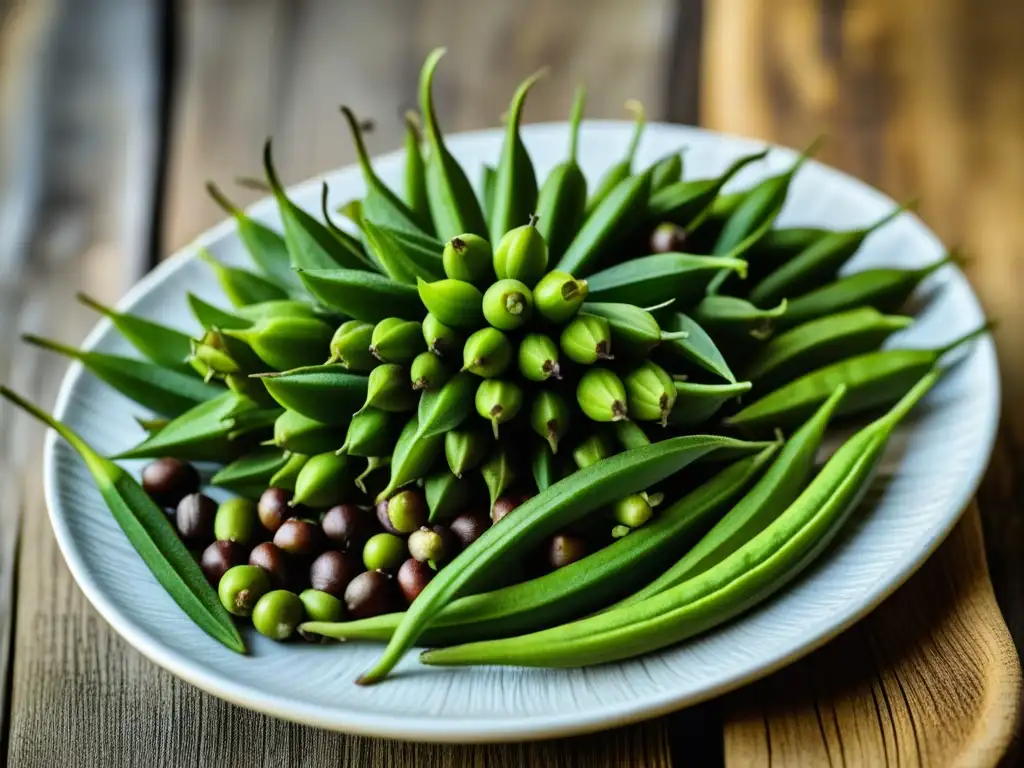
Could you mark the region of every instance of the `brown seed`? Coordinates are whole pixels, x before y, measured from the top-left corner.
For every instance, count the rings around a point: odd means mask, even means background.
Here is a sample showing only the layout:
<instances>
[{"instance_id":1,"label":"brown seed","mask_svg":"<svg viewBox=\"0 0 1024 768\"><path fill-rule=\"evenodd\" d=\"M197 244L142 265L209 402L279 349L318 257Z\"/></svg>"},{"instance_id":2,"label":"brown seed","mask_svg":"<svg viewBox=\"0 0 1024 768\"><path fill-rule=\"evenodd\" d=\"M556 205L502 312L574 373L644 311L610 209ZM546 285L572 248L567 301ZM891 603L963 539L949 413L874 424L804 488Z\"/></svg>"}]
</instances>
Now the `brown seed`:
<instances>
[{"instance_id":1,"label":"brown seed","mask_svg":"<svg viewBox=\"0 0 1024 768\"><path fill-rule=\"evenodd\" d=\"M296 518L291 518L282 523L274 536L273 543L282 550L291 555L312 555L319 551L322 545L322 536L319 526L307 520Z\"/></svg>"},{"instance_id":2,"label":"brown seed","mask_svg":"<svg viewBox=\"0 0 1024 768\"><path fill-rule=\"evenodd\" d=\"M289 580L289 569L286 555L281 549L271 542L264 542L253 549L249 556L249 564L257 566L266 571L274 588L279 589L287 587Z\"/></svg>"},{"instance_id":3,"label":"brown seed","mask_svg":"<svg viewBox=\"0 0 1024 768\"><path fill-rule=\"evenodd\" d=\"M295 515L297 511L288 506L293 495L292 491L280 488L268 488L260 497L257 509L259 518L263 526L272 533L276 532L287 519Z\"/></svg>"},{"instance_id":4,"label":"brown seed","mask_svg":"<svg viewBox=\"0 0 1024 768\"><path fill-rule=\"evenodd\" d=\"M309 575L310 584L313 589L328 593L337 597L342 597L348 584L363 570L361 562L352 555L336 551L327 551L316 558L310 566Z\"/></svg>"},{"instance_id":5,"label":"brown seed","mask_svg":"<svg viewBox=\"0 0 1024 768\"><path fill-rule=\"evenodd\" d=\"M685 229L675 224L665 222L657 226L651 234L649 246L653 253L660 253L679 252L684 246L687 239L687 233Z\"/></svg>"},{"instance_id":6,"label":"brown seed","mask_svg":"<svg viewBox=\"0 0 1024 768\"><path fill-rule=\"evenodd\" d=\"M367 538L375 532L377 527L374 523L369 510L363 509L353 504L340 504L329 509L325 514L321 524L322 530L328 539L344 551L354 551L360 548Z\"/></svg>"},{"instance_id":7,"label":"brown seed","mask_svg":"<svg viewBox=\"0 0 1024 768\"><path fill-rule=\"evenodd\" d=\"M179 533L184 541L193 546L204 546L214 539L213 527L218 504L210 498L200 493L191 493L181 499L177 506L176 513L176 522Z\"/></svg>"},{"instance_id":8,"label":"brown seed","mask_svg":"<svg viewBox=\"0 0 1024 768\"><path fill-rule=\"evenodd\" d=\"M580 537L564 533L553 536L547 548L548 563L554 570L575 562L586 556L587 552L586 542Z\"/></svg>"},{"instance_id":9,"label":"brown seed","mask_svg":"<svg viewBox=\"0 0 1024 768\"><path fill-rule=\"evenodd\" d=\"M236 565L244 564L246 561L244 548L235 542L227 541L215 541L204 550L201 556L200 565L209 582L215 587L225 572Z\"/></svg>"},{"instance_id":10,"label":"brown seed","mask_svg":"<svg viewBox=\"0 0 1024 768\"><path fill-rule=\"evenodd\" d=\"M491 516L494 523L498 523L511 512L531 497L521 495L519 496L509 496L501 497L497 499L491 512Z\"/></svg>"},{"instance_id":11,"label":"brown seed","mask_svg":"<svg viewBox=\"0 0 1024 768\"><path fill-rule=\"evenodd\" d=\"M407 604L411 604L419 595L436 573L429 565L414 558L410 558L404 562L397 572L397 584Z\"/></svg>"},{"instance_id":12,"label":"brown seed","mask_svg":"<svg viewBox=\"0 0 1024 768\"><path fill-rule=\"evenodd\" d=\"M365 571L354 578L347 587L344 594L344 600L347 613L350 618L357 619L367 618L392 612L396 606L394 587L391 577L380 571Z\"/></svg>"},{"instance_id":13,"label":"brown seed","mask_svg":"<svg viewBox=\"0 0 1024 768\"><path fill-rule=\"evenodd\" d=\"M141 477L143 489L159 507L174 508L186 495L198 492L201 482L200 475L193 465L174 458L165 456L149 464L143 469Z\"/></svg>"},{"instance_id":14,"label":"brown seed","mask_svg":"<svg viewBox=\"0 0 1024 768\"><path fill-rule=\"evenodd\" d=\"M482 535L482 533L490 527L491 521L486 515L479 513L466 512L453 519L449 525L449 529L458 541L462 548L466 548Z\"/></svg>"}]
</instances>

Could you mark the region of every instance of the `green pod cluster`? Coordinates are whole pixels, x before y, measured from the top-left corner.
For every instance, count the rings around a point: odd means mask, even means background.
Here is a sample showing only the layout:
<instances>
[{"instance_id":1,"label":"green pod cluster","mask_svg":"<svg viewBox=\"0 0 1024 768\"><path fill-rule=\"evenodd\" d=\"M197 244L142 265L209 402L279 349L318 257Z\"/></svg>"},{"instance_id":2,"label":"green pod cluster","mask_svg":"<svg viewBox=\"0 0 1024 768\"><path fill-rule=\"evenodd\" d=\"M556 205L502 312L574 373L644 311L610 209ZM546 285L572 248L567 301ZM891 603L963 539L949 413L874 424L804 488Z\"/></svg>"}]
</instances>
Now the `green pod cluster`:
<instances>
[{"instance_id":1,"label":"green pod cluster","mask_svg":"<svg viewBox=\"0 0 1024 768\"><path fill-rule=\"evenodd\" d=\"M211 485L224 488L249 499L257 499L269 485L271 480L288 463L290 456L287 452L271 447L266 447L247 454L224 466L210 480Z\"/></svg>"},{"instance_id":2,"label":"green pod cluster","mask_svg":"<svg viewBox=\"0 0 1024 768\"><path fill-rule=\"evenodd\" d=\"M467 506L470 500L472 489L468 479L463 479L446 470L427 477L424 483L424 493L429 511L428 522L435 523L452 519L463 511Z\"/></svg>"}]
</instances>

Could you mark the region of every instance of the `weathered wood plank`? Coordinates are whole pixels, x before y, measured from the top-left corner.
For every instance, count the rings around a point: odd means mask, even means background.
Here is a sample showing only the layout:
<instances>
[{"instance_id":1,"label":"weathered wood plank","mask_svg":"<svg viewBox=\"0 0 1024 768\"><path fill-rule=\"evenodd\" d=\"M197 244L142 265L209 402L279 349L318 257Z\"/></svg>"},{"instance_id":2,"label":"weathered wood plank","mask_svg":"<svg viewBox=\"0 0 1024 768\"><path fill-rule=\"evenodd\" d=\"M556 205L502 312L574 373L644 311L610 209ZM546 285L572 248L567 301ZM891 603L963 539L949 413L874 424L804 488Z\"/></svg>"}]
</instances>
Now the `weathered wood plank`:
<instances>
[{"instance_id":1,"label":"weathered wood plank","mask_svg":"<svg viewBox=\"0 0 1024 768\"><path fill-rule=\"evenodd\" d=\"M1024 546L1018 445L1024 426L1024 407L1019 397L1023 372L1019 291L1021 221L1017 213L1024 202L1024 152L1019 138L1024 127L1024 54L1011 31L1024 23L1024 8L1010 0L988 3L984 14L963 0L895 4L877 0L836 3L794 0L776 3L723 0L709 5L704 60L703 121L711 127L801 146L820 131L831 137L821 158L853 173L898 198L922 196L921 216L948 242L962 244L973 257L967 272L991 315L1001 321L996 333L1005 392L1003 434L979 496L996 596L1018 648L1024 647L1024 574L1019 565ZM976 517L972 512L925 570L871 617L811 659L727 701L726 752L728 765L760 765L817 754L823 760L879 764L907 759L925 764L990 764L1004 745L1015 698L1001 686L1019 685L1019 665L988 587ZM957 573L958 584L947 584L948 573ZM911 637L906 634L914 627L930 627ZM931 718L934 711L947 714L940 723Z\"/></svg>"}]
</instances>

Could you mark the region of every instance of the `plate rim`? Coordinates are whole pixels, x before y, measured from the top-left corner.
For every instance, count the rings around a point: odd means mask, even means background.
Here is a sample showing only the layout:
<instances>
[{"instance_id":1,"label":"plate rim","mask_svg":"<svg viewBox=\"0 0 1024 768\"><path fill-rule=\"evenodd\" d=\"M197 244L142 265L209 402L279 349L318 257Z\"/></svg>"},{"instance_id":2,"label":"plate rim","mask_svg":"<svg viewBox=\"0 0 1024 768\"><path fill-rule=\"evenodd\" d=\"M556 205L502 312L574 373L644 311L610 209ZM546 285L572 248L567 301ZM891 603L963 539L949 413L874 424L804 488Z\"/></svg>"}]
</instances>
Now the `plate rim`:
<instances>
[{"instance_id":1,"label":"plate rim","mask_svg":"<svg viewBox=\"0 0 1024 768\"><path fill-rule=\"evenodd\" d=\"M786 653L779 653L751 669L731 675L697 693L680 695L667 692L648 696L641 701L626 699L612 706L555 716L533 716L502 720L490 716L477 718L366 715L354 709L346 710L263 694L211 670L196 666L192 659L124 621L71 546L72 535L56 511L61 504L56 469L56 447L60 439L53 430L47 429L44 445L43 470L44 494L48 514L58 547L75 581L93 607L122 638L151 661L198 688L238 706L297 723L346 733L416 742L458 743L486 743L543 739L582 734L642 721L706 701L762 678L815 651L870 613L913 575L945 539L962 516L985 474L995 443L1001 404L1001 389L992 335L985 335L976 346L996 370L987 400L991 405L984 422L983 463L972 482L965 484L949 503L960 510L926 540L915 544L916 554L886 583L869 588L872 598L861 603L841 621L809 635L808 639ZM197 249L232 235L236 223L228 216L173 253L131 286L116 303L117 308L129 307L196 258ZM649 123L649 132L729 140L733 145L765 146L775 153L796 153L792 148L747 137L697 127L663 123ZM53 412L60 419L65 418L74 391L85 372L80 362L71 363L61 382ZM818 165L858 188L859 193L895 204L891 198L865 182L839 169L812 159L809 164ZM320 173L285 189L293 200L320 186L322 180L352 168L352 164ZM100 318L80 346L93 349L113 327L110 319ZM502 128L452 133L445 140L482 140L503 135ZM633 127L627 120L587 120L586 130L622 130ZM256 217L277 204L271 194L245 207L247 213ZM568 126L564 120L524 125L523 135ZM953 279L964 282L968 295L983 315L980 300L958 266ZM393 162L405 154L401 149L375 156L375 163ZM934 232L923 221L919 222L930 238L941 244Z\"/></svg>"}]
</instances>

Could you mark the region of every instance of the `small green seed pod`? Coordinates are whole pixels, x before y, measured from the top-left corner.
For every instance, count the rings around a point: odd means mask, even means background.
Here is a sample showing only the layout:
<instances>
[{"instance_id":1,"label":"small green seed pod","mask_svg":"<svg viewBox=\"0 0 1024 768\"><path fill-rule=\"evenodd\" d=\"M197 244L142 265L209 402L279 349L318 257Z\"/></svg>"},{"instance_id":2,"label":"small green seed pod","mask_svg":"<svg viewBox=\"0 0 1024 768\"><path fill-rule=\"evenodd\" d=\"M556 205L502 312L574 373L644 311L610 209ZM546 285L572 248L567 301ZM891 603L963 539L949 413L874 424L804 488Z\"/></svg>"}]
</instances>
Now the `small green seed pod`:
<instances>
[{"instance_id":1,"label":"small green seed pod","mask_svg":"<svg viewBox=\"0 0 1024 768\"><path fill-rule=\"evenodd\" d=\"M567 434L570 417L570 409L564 398L555 392L548 390L544 390L536 395L531 406L530 421L533 430L548 442L552 453L557 453L559 441Z\"/></svg>"},{"instance_id":2,"label":"small green seed pod","mask_svg":"<svg viewBox=\"0 0 1024 768\"><path fill-rule=\"evenodd\" d=\"M374 325L369 351L373 356L382 362L404 364L411 362L424 346L420 324L416 322L394 317L388 317Z\"/></svg>"},{"instance_id":3,"label":"small green seed pod","mask_svg":"<svg viewBox=\"0 0 1024 768\"><path fill-rule=\"evenodd\" d=\"M480 416L490 421L495 439L499 437L499 425L511 421L518 413L522 406L523 400L523 390L513 382L494 379L488 379L481 382L476 392L475 401L476 410Z\"/></svg>"},{"instance_id":4,"label":"small green seed pod","mask_svg":"<svg viewBox=\"0 0 1024 768\"><path fill-rule=\"evenodd\" d=\"M588 294L588 286L586 280L578 280L568 273L560 271L551 271L542 277L533 289L535 306L540 314L553 323L564 324L577 314Z\"/></svg>"},{"instance_id":5,"label":"small green seed pod","mask_svg":"<svg viewBox=\"0 0 1024 768\"><path fill-rule=\"evenodd\" d=\"M332 506L344 500L346 488L349 478L349 464L347 456L329 452L310 457L297 476L294 496L289 503L294 507L300 505L316 508L324 508Z\"/></svg>"},{"instance_id":6,"label":"small green seed pod","mask_svg":"<svg viewBox=\"0 0 1024 768\"><path fill-rule=\"evenodd\" d=\"M413 390L427 390L440 388L449 379L451 374L441 361L439 357L429 352L422 352L414 358L410 367L410 376Z\"/></svg>"},{"instance_id":7,"label":"small green seed pod","mask_svg":"<svg viewBox=\"0 0 1024 768\"><path fill-rule=\"evenodd\" d=\"M628 399L630 416L639 421L658 421L663 426L667 425L668 417L676 400L677 393L671 376L662 368L651 361L647 361L627 375L624 382Z\"/></svg>"},{"instance_id":8,"label":"small green seed pod","mask_svg":"<svg viewBox=\"0 0 1024 768\"><path fill-rule=\"evenodd\" d=\"M428 314L422 323L422 330L424 339L429 351L440 357L449 357L456 356L464 341L463 335L444 324L434 315Z\"/></svg>"},{"instance_id":9,"label":"small green seed pod","mask_svg":"<svg viewBox=\"0 0 1024 768\"><path fill-rule=\"evenodd\" d=\"M638 528L650 520L653 515L653 509L645 494L636 492L617 501L612 508L612 515L616 522L633 529Z\"/></svg>"},{"instance_id":10,"label":"small green seed pod","mask_svg":"<svg viewBox=\"0 0 1024 768\"><path fill-rule=\"evenodd\" d=\"M626 391L622 380L610 370L599 368L587 370L581 378L577 388L577 402L587 417L596 422L613 422L626 419L628 412Z\"/></svg>"},{"instance_id":11,"label":"small green seed pod","mask_svg":"<svg viewBox=\"0 0 1024 768\"><path fill-rule=\"evenodd\" d=\"M298 475L302 468L308 461L309 457L305 455L294 453L289 456L284 466L280 469L270 478L269 487L290 490L294 490Z\"/></svg>"},{"instance_id":12,"label":"small green seed pod","mask_svg":"<svg viewBox=\"0 0 1024 768\"><path fill-rule=\"evenodd\" d=\"M396 364L382 364L373 369L369 375L367 385L367 395L362 409L373 407L384 411L395 412L409 411L415 408L417 400L416 392L411 389L408 377L404 369Z\"/></svg>"},{"instance_id":13,"label":"small green seed pod","mask_svg":"<svg viewBox=\"0 0 1024 768\"><path fill-rule=\"evenodd\" d=\"M386 411L372 407L366 407L353 415L346 434L344 442L337 452L366 458L389 454L394 447L396 426L396 417Z\"/></svg>"},{"instance_id":14,"label":"small green seed pod","mask_svg":"<svg viewBox=\"0 0 1024 768\"><path fill-rule=\"evenodd\" d=\"M609 322L603 318L591 315L577 315L563 330L560 340L561 349L571 360L584 365L591 365L600 360L614 359L611 353L612 338Z\"/></svg>"},{"instance_id":15,"label":"small green seed pod","mask_svg":"<svg viewBox=\"0 0 1024 768\"><path fill-rule=\"evenodd\" d=\"M530 289L521 281L514 279L502 279L491 285L484 294L483 309L484 316L488 323L498 329L510 331L520 327L528 321L533 312L533 298Z\"/></svg>"},{"instance_id":16,"label":"small green seed pod","mask_svg":"<svg viewBox=\"0 0 1024 768\"><path fill-rule=\"evenodd\" d=\"M463 352L464 370L468 371L484 378L492 378L502 374L510 364L513 351L511 343L507 337L499 330L488 327L475 332L467 339Z\"/></svg>"},{"instance_id":17,"label":"small green seed pod","mask_svg":"<svg viewBox=\"0 0 1024 768\"><path fill-rule=\"evenodd\" d=\"M484 286L493 279L493 269L492 265L493 255L491 244L484 238L474 234L463 234L453 238L446 244L442 256L442 261L445 274L449 278Z\"/></svg>"},{"instance_id":18,"label":"small green seed pod","mask_svg":"<svg viewBox=\"0 0 1024 768\"><path fill-rule=\"evenodd\" d=\"M505 446L499 446L481 467L481 474L488 489L489 495L490 511L494 509L495 503L512 485L515 481L517 476L515 466Z\"/></svg>"},{"instance_id":19,"label":"small green seed pod","mask_svg":"<svg viewBox=\"0 0 1024 768\"><path fill-rule=\"evenodd\" d=\"M577 445L572 454L574 461L580 470L615 454L615 446L607 433L599 430Z\"/></svg>"},{"instance_id":20,"label":"small green seed pod","mask_svg":"<svg viewBox=\"0 0 1024 768\"><path fill-rule=\"evenodd\" d=\"M446 433L444 442L446 458L451 471L456 477L461 478L465 472L478 466L483 461L492 442L488 436L480 430L469 428L452 430Z\"/></svg>"},{"instance_id":21,"label":"small green seed pod","mask_svg":"<svg viewBox=\"0 0 1024 768\"><path fill-rule=\"evenodd\" d=\"M352 372L368 372L378 365L379 361L373 356L369 349L372 339L374 328L373 324L351 319L341 324L335 332L330 343L330 357L326 363L340 363Z\"/></svg>"},{"instance_id":22,"label":"small green seed pod","mask_svg":"<svg viewBox=\"0 0 1024 768\"><path fill-rule=\"evenodd\" d=\"M278 370L286 370L321 363L324 350L329 347L332 336L331 327L320 320L307 317L270 316L257 321L252 327L244 329L224 329L223 334L247 343L261 360L272 368Z\"/></svg>"},{"instance_id":23,"label":"small green seed pod","mask_svg":"<svg viewBox=\"0 0 1024 768\"><path fill-rule=\"evenodd\" d=\"M528 286L535 285L544 274L548 264L548 247L536 227L538 217L531 215L528 224L510 230L503 236L495 249L493 262L495 275L500 279L510 278L520 280Z\"/></svg>"},{"instance_id":24,"label":"small green seed pod","mask_svg":"<svg viewBox=\"0 0 1024 768\"><path fill-rule=\"evenodd\" d=\"M469 282L451 279L427 282L418 277L417 286L420 299L430 314L434 315L444 325L459 328L471 329L479 327L484 321L482 308L483 294Z\"/></svg>"},{"instance_id":25,"label":"small green seed pod","mask_svg":"<svg viewBox=\"0 0 1024 768\"><path fill-rule=\"evenodd\" d=\"M326 425L292 410L285 410L274 422L273 445L291 452L309 455L337 449L343 436L338 425Z\"/></svg>"},{"instance_id":26,"label":"small green seed pod","mask_svg":"<svg viewBox=\"0 0 1024 768\"><path fill-rule=\"evenodd\" d=\"M543 334L532 333L526 335L520 343L518 351L518 366L521 374L530 381L541 382L550 378L561 379L561 369L559 363L559 352L558 347L550 337Z\"/></svg>"}]
</instances>

